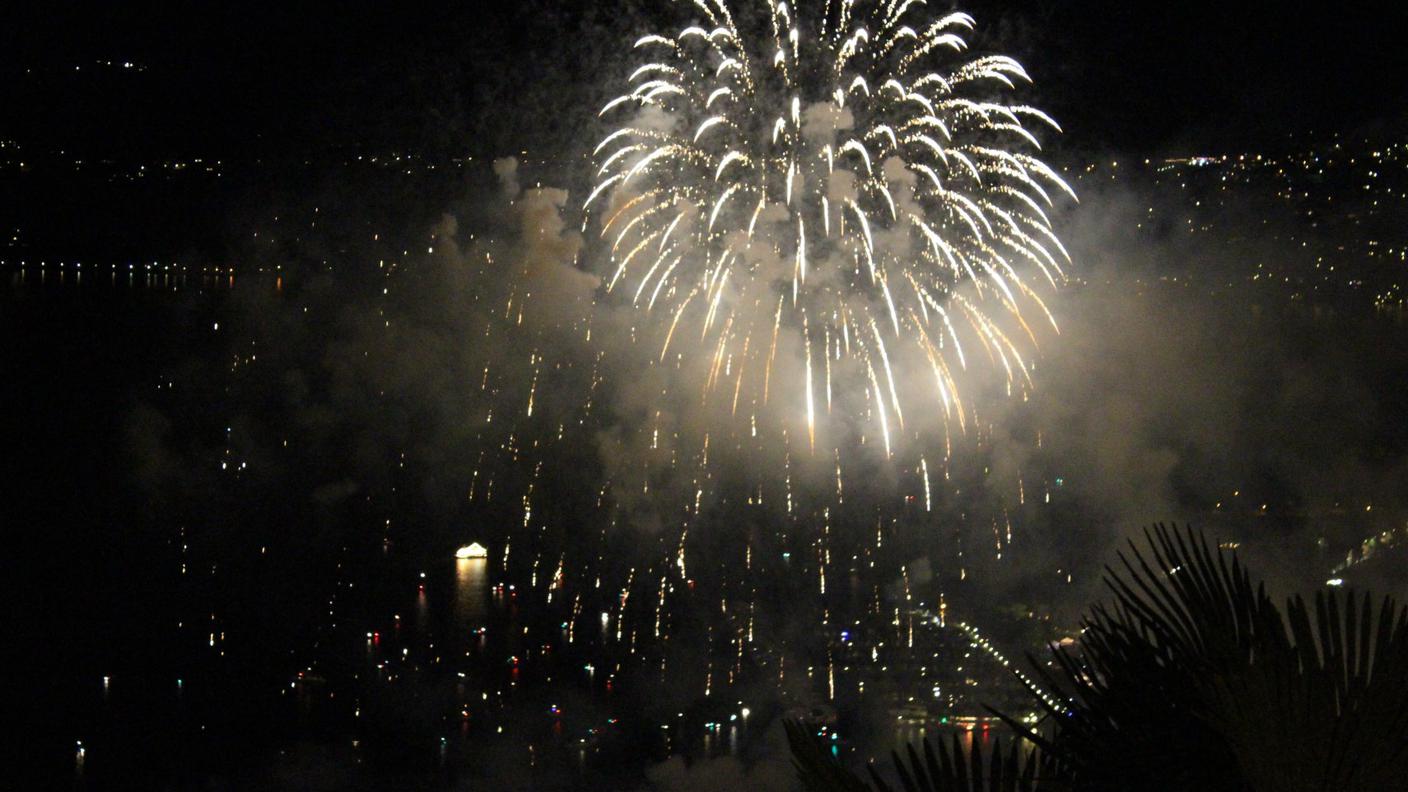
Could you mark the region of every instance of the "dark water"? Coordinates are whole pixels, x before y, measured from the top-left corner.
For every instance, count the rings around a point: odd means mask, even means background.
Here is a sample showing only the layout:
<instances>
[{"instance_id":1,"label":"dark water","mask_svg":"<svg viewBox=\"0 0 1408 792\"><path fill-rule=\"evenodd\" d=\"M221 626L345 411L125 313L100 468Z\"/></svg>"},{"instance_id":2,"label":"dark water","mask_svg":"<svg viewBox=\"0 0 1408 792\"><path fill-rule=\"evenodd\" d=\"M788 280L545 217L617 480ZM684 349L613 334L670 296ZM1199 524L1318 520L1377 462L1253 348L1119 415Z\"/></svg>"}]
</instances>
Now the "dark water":
<instances>
[{"instance_id":1,"label":"dark water","mask_svg":"<svg viewBox=\"0 0 1408 792\"><path fill-rule=\"evenodd\" d=\"M223 300L219 292L149 288L143 277L110 274L6 271L0 281L0 331L3 335L3 445L4 517L14 612L19 618L15 657L21 670L13 678L29 724L25 765L47 780L73 771L78 740L128 742L132 749L123 754L133 767L150 767L177 753L166 726L179 718L172 625L181 617L168 583L177 548L143 519L144 500L131 473L136 462L125 428L138 391L155 388L171 363L210 350L209 338L197 328L210 328Z\"/></svg>"},{"instance_id":2,"label":"dark water","mask_svg":"<svg viewBox=\"0 0 1408 792\"><path fill-rule=\"evenodd\" d=\"M560 613L494 568L492 559L453 560L454 546L495 533L486 527L421 513L393 495L327 499L306 459L280 465L248 458L228 442L229 416L257 408L231 389L227 369L242 365L244 338L233 329L252 293L279 301L284 284L271 275L242 278L159 272L0 270L0 438L9 608L18 627L6 635L10 685L24 725L15 788L160 789L253 788L639 788L649 781L652 765L675 753L700 766L712 759L787 761L764 732L788 706L785 699L760 697L742 718L743 700L694 702L663 673L650 684L614 673L613 628L588 612L570 635ZM857 715L876 707L841 693L841 729L909 739L936 731ZM1296 332L1344 325L1335 310L1292 307L1275 314ZM1401 340L1402 316L1382 315L1352 324L1362 336ZM936 652L965 653L950 635L933 634ZM417 484L391 473L381 491L397 494ZM889 673L893 696L910 684L899 667ZM856 761L856 746L848 739L837 745ZM284 471L274 480L258 476L268 466Z\"/></svg>"},{"instance_id":3,"label":"dark water","mask_svg":"<svg viewBox=\"0 0 1408 792\"><path fill-rule=\"evenodd\" d=\"M493 581L486 559L454 560L444 544L402 542L417 526L388 537L384 507L351 504L321 526L294 502L307 499L306 482L289 481L293 497L247 485L239 478L242 462L220 455L230 394L219 362L232 357L229 323L241 294L228 279L28 270L5 272L0 285L0 331L3 335L4 518L12 611L20 620L8 637L18 662L10 676L26 729L19 772L25 787L132 789L235 787L303 788L474 787L491 779L498 788L619 788L637 785L644 764L685 746L705 757L744 750L747 723L707 731L703 711L689 713L697 737L682 747L632 700L618 700L619 680L591 663L606 628L568 642L546 609L521 603L514 587ZM159 462L171 447L189 448L211 468L208 474L165 478ZM282 285L270 276L240 287L275 294ZM169 493L167 480L208 490Z\"/></svg>"}]
</instances>

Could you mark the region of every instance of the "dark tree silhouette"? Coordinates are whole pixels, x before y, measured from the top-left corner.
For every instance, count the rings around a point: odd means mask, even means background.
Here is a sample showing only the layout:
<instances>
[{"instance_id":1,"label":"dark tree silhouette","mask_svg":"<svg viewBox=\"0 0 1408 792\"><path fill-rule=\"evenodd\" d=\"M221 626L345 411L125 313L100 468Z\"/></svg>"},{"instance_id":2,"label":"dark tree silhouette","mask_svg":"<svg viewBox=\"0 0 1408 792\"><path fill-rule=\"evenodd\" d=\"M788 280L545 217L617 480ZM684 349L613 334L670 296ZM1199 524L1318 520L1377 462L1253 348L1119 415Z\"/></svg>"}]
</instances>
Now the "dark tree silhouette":
<instances>
[{"instance_id":1,"label":"dark tree silhouette","mask_svg":"<svg viewBox=\"0 0 1408 792\"><path fill-rule=\"evenodd\" d=\"M1312 608L1299 594L1287 602L1284 615L1233 554L1211 546L1199 532L1158 525L1146 532L1147 552L1132 544L1105 576L1113 601L1090 609L1077 650L1054 649L1051 668L1032 660L1041 679L1062 694L1035 729L999 712L1005 721L1034 746L1017 773L1018 745L994 746L987 766L977 745L966 759L955 742L951 750L923 745L923 761L913 747L893 761L906 792L1185 790L1218 792L1400 789L1408 775L1408 610L1386 596L1376 607L1368 594L1316 591ZM790 727L794 759L804 784L811 790L869 789L866 783L818 751L808 751L809 732ZM872 765L869 773L878 790L888 789Z\"/></svg>"}]
</instances>

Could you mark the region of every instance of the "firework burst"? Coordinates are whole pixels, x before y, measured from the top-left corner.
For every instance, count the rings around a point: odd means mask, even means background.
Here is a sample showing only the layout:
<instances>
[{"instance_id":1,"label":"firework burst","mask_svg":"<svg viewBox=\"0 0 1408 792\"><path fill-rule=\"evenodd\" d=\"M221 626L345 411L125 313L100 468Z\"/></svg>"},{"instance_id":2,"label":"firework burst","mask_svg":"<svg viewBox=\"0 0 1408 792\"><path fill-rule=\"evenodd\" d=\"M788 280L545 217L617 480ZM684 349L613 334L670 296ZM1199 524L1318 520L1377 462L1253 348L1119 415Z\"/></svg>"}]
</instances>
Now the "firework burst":
<instances>
[{"instance_id":1,"label":"firework burst","mask_svg":"<svg viewBox=\"0 0 1408 792\"><path fill-rule=\"evenodd\" d=\"M1059 193L1075 194L1039 157L1038 130L1060 128L1037 108L993 99L1030 80L1020 63L1003 55L967 57L963 37L975 22L963 12L925 19L922 0L830 0L813 14L776 1L736 16L723 0L694 0L700 23L671 36L647 35L634 44L645 60L629 77L629 90L606 105L600 115L621 124L595 147L598 182L584 205L611 255L604 289L653 317L656 363L679 366L696 359L703 381L699 395L752 422L770 404L802 421L811 447L831 416L878 430L887 457L905 429L906 415L942 413L944 429L966 422L959 373L982 358L1001 372L1009 392L1030 383L1029 350L1038 338L1024 315L1056 325L1033 284L1054 288L1069 257L1051 228L1049 211ZM784 355L801 365L778 366Z\"/></svg>"}]
</instances>

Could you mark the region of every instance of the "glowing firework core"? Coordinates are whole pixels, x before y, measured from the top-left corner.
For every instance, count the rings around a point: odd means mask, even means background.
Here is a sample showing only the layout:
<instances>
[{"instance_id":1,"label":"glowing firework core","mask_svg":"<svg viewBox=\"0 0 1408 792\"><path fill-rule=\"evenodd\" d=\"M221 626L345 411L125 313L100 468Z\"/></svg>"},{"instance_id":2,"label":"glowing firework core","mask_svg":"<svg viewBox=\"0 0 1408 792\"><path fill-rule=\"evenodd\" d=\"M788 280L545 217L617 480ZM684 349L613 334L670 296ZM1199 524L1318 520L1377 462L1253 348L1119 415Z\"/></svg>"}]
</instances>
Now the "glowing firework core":
<instances>
[{"instance_id":1,"label":"glowing firework core","mask_svg":"<svg viewBox=\"0 0 1408 792\"><path fill-rule=\"evenodd\" d=\"M630 91L606 104L600 115L625 120L596 147L599 181L584 206L595 211L612 263L605 287L646 313L661 312L658 363L695 346L711 356L703 392L723 391L734 414L755 415L777 397L773 373L780 352L803 359L787 413L805 415L807 436L815 447L818 420L838 410L879 427L888 456L893 429L904 431L906 408L939 404L945 422L966 420L955 377L979 352L1002 368L1009 389L1029 383L1030 367L1014 337L1037 341L1022 312L1032 305L1054 326L1054 318L1020 273L1033 272L1055 287L1067 258L1047 215L1055 189L1075 197L1059 175L1029 152L1040 148L1029 122L1059 130L1053 120L1032 106L993 102L985 97L1030 80L1019 63L1001 55L962 59L973 18L957 12L932 21L919 18L924 0L829 1L818 16L796 16L786 2L772 2L740 24L723 0L694 0L703 23L670 36L648 35L635 44L649 60L630 74Z\"/></svg>"}]
</instances>

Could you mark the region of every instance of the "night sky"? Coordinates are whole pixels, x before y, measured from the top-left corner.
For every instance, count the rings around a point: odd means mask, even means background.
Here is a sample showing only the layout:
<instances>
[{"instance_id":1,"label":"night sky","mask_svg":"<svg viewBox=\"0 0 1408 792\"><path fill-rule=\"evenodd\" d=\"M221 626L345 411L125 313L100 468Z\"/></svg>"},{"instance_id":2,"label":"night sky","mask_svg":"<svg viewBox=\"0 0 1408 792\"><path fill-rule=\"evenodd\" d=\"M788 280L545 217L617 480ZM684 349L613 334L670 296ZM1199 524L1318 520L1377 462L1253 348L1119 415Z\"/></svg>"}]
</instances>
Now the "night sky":
<instances>
[{"instance_id":1,"label":"night sky","mask_svg":"<svg viewBox=\"0 0 1408 792\"><path fill-rule=\"evenodd\" d=\"M360 2L330 7L211 4L178 10L150 3L11 9L3 26L0 135L80 148L88 152L275 156L300 155L331 145L483 153L522 146L568 148L583 110L596 106L609 82L618 78L625 41L669 17L666 4L533 2L448 5L429 11ZM1312 10L1256 4L1198 2L1147 4L1100 2L980 2L963 5L979 20L973 45L1014 53L1036 78L1035 96L1065 125L1069 146L1141 152L1242 149L1272 144L1289 132L1348 130L1400 121L1408 89L1408 53L1398 40L1408 18L1403 6L1380 1L1328 5ZM132 61L146 71L93 73L95 60Z\"/></svg>"},{"instance_id":2,"label":"night sky","mask_svg":"<svg viewBox=\"0 0 1408 792\"><path fill-rule=\"evenodd\" d=\"M940 105L975 158L973 194L997 196L986 241L968 211L925 205L943 234L972 243L987 276L922 249L914 183L881 206L835 153L892 178L857 142L813 147L853 122L800 87L791 107L820 207L792 203L794 154L758 159L786 169L786 202L726 205L740 178L704 214L693 211L775 114L765 91L737 124L702 106L635 111L621 140L665 139L721 121L749 138L728 153L636 174L653 142L592 153L617 121L597 117L641 61L632 41L699 22L689 0L461 0L408 10L398 3L33 3L0 11L0 453L0 526L10 527L24 690L18 722L33 723L35 788L155 788L784 789L795 776L781 721L828 722L836 755L855 766L894 747L897 697L914 693L933 707L903 724L950 728L1031 703L1004 660L1082 640L1081 614L1106 594L1103 566L1153 523L1194 525L1249 564L1274 595L1357 587L1408 595L1408 33L1408 4L1365 0L1307 10L1282 3L936 0L913 16L972 13L968 58L1009 53L1035 80L1009 94L974 79L971 96L1049 112L1063 133L1039 128L1041 178L1073 188L1043 205L1012 186L1004 123L969 129L962 100ZM969 312L971 369L940 303L893 301L883 268L932 281L948 306L1009 292ZM908 147L921 141L940 121L897 113L914 95L881 107ZM961 374L939 374L951 346L925 337L913 306L943 314ZM737 287L711 244L747 237ZM686 206L668 225L664 199L610 230L636 201L659 192ZM891 440L881 370L899 429ZM1014 299L994 260L1022 287ZM474 541L489 554L455 560Z\"/></svg>"}]
</instances>

